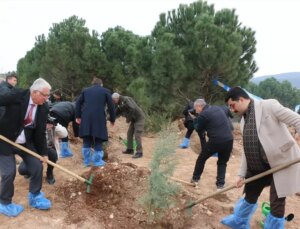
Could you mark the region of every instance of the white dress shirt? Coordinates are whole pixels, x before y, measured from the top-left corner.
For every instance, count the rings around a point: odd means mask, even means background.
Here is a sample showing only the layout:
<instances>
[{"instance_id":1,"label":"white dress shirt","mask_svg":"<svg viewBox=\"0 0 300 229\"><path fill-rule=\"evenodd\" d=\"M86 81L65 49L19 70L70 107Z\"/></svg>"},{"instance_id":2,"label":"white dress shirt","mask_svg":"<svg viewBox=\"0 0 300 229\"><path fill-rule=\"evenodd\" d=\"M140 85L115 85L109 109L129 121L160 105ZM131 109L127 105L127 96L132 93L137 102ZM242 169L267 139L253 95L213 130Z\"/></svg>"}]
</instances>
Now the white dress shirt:
<instances>
[{"instance_id":1,"label":"white dress shirt","mask_svg":"<svg viewBox=\"0 0 300 229\"><path fill-rule=\"evenodd\" d=\"M32 116L32 122L29 124L27 125L30 125L35 122L35 117L37 109L37 105L33 103L31 96L29 102L27 109L26 116L25 114L24 121L27 117L31 106L31 104L35 105L33 109ZM21 144L22 144L26 143L26 139L25 134L23 129L21 133L16 140L16 143Z\"/></svg>"}]
</instances>

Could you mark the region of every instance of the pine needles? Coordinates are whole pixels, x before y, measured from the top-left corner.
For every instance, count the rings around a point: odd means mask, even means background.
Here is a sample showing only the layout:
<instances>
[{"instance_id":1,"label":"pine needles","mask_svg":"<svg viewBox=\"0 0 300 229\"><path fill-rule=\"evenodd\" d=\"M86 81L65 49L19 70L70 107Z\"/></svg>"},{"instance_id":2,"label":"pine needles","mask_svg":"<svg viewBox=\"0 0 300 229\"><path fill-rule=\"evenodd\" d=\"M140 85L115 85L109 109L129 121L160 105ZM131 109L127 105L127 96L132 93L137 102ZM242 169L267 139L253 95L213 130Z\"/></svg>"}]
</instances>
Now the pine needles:
<instances>
[{"instance_id":1,"label":"pine needles","mask_svg":"<svg viewBox=\"0 0 300 229\"><path fill-rule=\"evenodd\" d=\"M151 221L162 218L168 210L176 204L174 199L176 195L180 191L179 186L173 183L169 182L168 177L172 175L174 171L176 163L175 157L176 139L176 134L168 128L165 128L160 134L159 139L155 147L153 157L150 166L151 170L151 174L149 178L148 188L148 192L140 200L140 202L148 214L148 220Z\"/></svg>"}]
</instances>

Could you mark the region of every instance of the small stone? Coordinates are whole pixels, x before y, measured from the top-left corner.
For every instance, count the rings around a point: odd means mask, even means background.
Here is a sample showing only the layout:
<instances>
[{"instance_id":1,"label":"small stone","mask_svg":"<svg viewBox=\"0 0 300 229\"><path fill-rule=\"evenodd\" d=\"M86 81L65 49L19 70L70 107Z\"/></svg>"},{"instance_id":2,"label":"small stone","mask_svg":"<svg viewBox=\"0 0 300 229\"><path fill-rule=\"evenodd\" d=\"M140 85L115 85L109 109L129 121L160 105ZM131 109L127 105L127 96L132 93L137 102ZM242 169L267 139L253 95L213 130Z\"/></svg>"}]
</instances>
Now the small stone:
<instances>
[{"instance_id":1,"label":"small stone","mask_svg":"<svg viewBox=\"0 0 300 229\"><path fill-rule=\"evenodd\" d=\"M81 195L83 193L79 192L78 191L78 195Z\"/></svg>"},{"instance_id":2,"label":"small stone","mask_svg":"<svg viewBox=\"0 0 300 229\"><path fill-rule=\"evenodd\" d=\"M115 218L114 217L114 214L112 212L109 217L111 219Z\"/></svg>"},{"instance_id":3,"label":"small stone","mask_svg":"<svg viewBox=\"0 0 300 229\"><path fill-rule=\"evenodd\" d=\"M71 193L70 199L71 198L72 198L76 196L76 193Z\"/></svg>"},{"instance_id":4,"label":"small stone","mask_svg":"<svg viewBox=\"0 0 300 229\"><path fill-rule=\"evenodd\" d=\"M213 213L209 210L207 210L206 214L209 216L213 215L211 214Z\"/></svg>"}]
</instances>

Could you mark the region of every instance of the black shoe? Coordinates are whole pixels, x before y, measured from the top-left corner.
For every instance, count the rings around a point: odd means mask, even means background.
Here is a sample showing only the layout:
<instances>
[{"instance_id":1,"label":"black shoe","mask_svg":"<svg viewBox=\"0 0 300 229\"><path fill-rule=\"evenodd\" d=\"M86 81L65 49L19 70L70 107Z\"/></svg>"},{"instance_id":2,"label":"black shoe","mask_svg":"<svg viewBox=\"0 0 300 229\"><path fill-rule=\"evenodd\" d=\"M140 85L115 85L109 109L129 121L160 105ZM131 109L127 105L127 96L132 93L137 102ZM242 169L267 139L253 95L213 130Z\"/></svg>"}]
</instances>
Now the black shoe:
<instances>
[{"instance_id":1,"label":"black shoe","mask_svg":"<svg viewBox=\"0 0 300 229\"><path fill-rule=\"evenodd\" d=\"M199 180L192 178L190 182L194 187L198 187L199 183Z\"/></svg>"},{"instance_id":2,"label":"black shoe","mask_svg":"<svg viewBox=\"0 0 300 229\"><path fill-rule=\"evenodd\" d=\"M124 151L121 152L124 154L134 154L134 153L133 149L127 149Z\"/></svg>"},{"instance_id":3,"label":"black shoe","mask_svg":"<svg viewBox=\"0 0 300 229\"><path fill-rule=\"evenodd\" d=\"M56 181L53 175L54 174L47 174L46 181L49 183L47 184L53 185L55 182Z\"/></svg>"},{"instance_id":4,"label":"black shoe","mask_svg":"<svg viewBox=\"0 0 300 229\"><path fill-rule=\"evenodd\" d=\"M224 189L224 185L217 185L217 191L219 191L223 189Z\"/></svg>"},{"instance_id":5,"label":"black shoe","mask_svg":"<svg viewBox=\"0 0 300 229\"><path fill-rule=\"evenodd\" d=\"M143 157L143 153L142 152L138 152L131 157L137 159L135 158L139 158Z\"/></svg>"}]
</instances>

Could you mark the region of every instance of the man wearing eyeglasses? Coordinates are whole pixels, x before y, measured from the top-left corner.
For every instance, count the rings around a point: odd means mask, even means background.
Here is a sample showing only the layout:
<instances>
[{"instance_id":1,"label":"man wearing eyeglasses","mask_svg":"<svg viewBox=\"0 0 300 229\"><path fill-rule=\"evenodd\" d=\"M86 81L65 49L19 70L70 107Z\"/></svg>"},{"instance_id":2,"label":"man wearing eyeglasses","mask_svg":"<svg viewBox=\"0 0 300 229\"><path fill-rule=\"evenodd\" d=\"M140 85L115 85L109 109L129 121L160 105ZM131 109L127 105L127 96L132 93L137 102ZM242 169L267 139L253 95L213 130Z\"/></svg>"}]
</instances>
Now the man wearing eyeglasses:
<instances>
[{"instance_id":1,"label":"man wearing eyeglasses","mask_svg":"<svg viewBox=\"0 0 300 229\"><path fill-rule=\"evenodd\" d=\"M248 93L239 87L234 87L228 92L225 100L233 112L242 116L241 129L243 136L243 141L244 151L242 154L242 161L236 184L238 188L244 186L244 179L254 176L274 167L287 163L300 157L300 151L299 147L290 133L287 126L294 126L299 134L300 132L300 116L295 112L281 105L278 101L273 99L265 100L255 100L250 98ZM264 223L264 229L283 229L285 222L284 216L286 196L295 194L300 191L300 164L298 163L280 171L246 184L244 188L245 197L240 199L235 206L233 214L224 218L221 223L231 228L250 228L249 222L257 207L257 201L261 193L265 187L270 186L270 202L271 210Z\"/></svg>"},{"instance_id":2,"label":"man wearing eyeglasses","mask_svg":"<svg viewBox=\"0 0 300 229\"><path fill-rule=\"evenodd\" d=\"M0 134L13 141L43 156L47 157L46 130L46 126L48 111L48 107L46 102L49 96L51 87L44 79L38 78L32 85L29 90L14 88L8 92L0 92L0 106L5 106L6 110L5 114L0 121ZM14 181L16 174L16 165L15 154L18 154L23 160L28 170L30 177L28 200L31 207L44 210L51 208L51 202L45 197L43 192L41 192L42 184L43 166L40 160L32 156L5 142L0 141L0 172L1 176L0 195L0 213L10 217L14 217L18 215L24 210L23 206L12 202L14 191Z\"/></svg>"}]
</instances>

